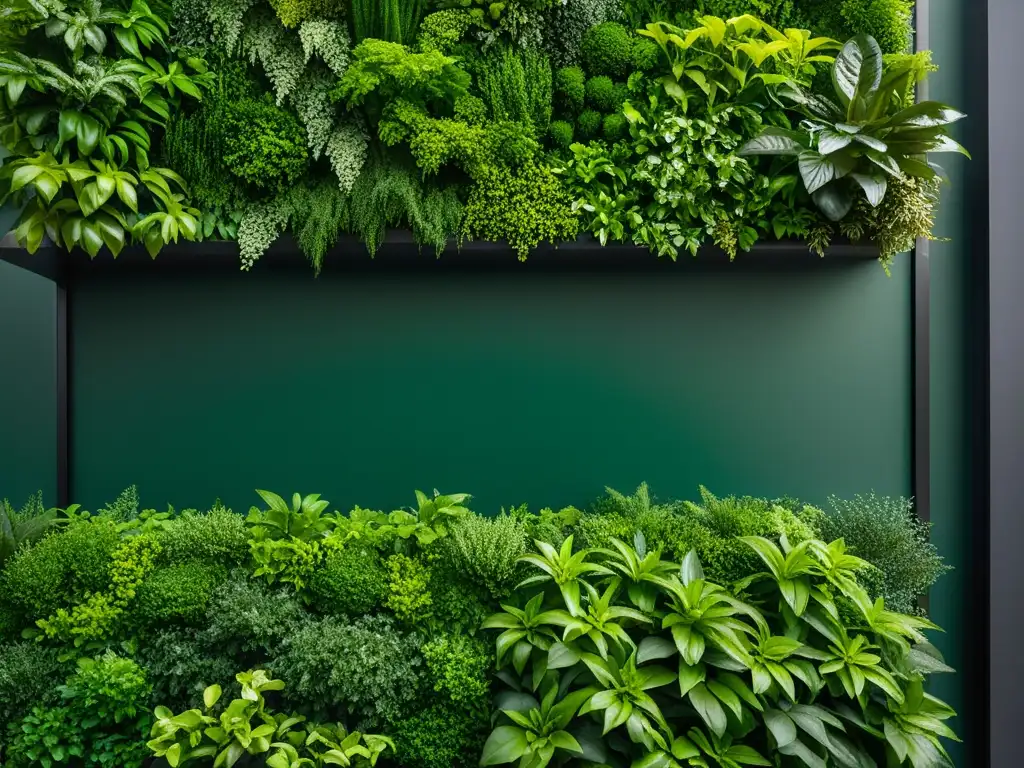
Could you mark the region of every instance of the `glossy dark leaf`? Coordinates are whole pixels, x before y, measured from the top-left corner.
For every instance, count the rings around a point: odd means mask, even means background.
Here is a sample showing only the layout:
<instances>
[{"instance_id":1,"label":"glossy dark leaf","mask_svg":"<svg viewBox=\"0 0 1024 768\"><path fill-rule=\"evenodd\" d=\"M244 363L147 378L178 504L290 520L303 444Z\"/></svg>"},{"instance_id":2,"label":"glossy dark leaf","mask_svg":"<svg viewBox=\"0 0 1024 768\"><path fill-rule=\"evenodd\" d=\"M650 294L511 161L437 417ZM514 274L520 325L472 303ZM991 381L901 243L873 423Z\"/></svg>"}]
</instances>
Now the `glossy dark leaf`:
<instances>
[{"instance_id":1,"label":"glossy dark leaf","mask_svg":"<svg viewBox=\"0 0 1024 768\"><path fill-rule=\"evenodd\" d=\"M850 134L829 130L827 129L818 134L818 151L823 155L828 155L848 146L853 142L854 136Z\"/></svg>"},{"instance_id":2,"label":"glossy dark leaf","mask_svg":"<svg viewBox=\"0 0 1024 768\"><path fill-rule=\"evenodd\" d=\"M852 207L854 201L849 189L845 183L831 183L820 189L812 195L816 205L830 221L840 221L848 214Z\"/></svg>"},{"instance_id":3,"label":"glossy dark leaf","mask_svg":"<svg viewBox=\"0 0 1024 768\"><path fill-rule=\"evenodd\" d=\"M847 107L869 101L881 84L883 65L882 52L876 40L870 36L861 34L846 42L837 56L833 68L833 81L836 91Z\"/></svg>"},{"instance_id":4,"label":"glossy dark leaf","mask_svg":"<svg viewBox=\"0 0 1024 768\"><path fill-rule=\"evenodd\" d=\"M804 135L798 132L777 128L767 128L760 135L744 144L737 154L741 156L766 155L783 155L798 156L806 147L806 139Z\"/></svg>"}]
</instances>

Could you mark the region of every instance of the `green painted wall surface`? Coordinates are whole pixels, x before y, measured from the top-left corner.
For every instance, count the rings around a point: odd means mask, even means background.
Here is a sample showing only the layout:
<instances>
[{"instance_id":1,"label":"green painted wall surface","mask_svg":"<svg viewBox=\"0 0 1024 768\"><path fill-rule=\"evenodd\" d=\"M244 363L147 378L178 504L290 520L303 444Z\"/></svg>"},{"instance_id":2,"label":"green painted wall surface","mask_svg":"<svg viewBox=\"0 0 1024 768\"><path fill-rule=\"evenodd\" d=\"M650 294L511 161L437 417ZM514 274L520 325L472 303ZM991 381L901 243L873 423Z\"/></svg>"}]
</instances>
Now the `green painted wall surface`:
<instances>
[{"instance_id":1,"label":"green painted wall surface","mask_svg":"<svg viewBox=\"0 0 1024 768\"><path fill-rule=\"evenodd\" d=\"M56 501L55 463L56 459L55 328L55 288L51 282L4 263L0 263L0 498L6 498L19 507L29 495L41 490L47 503L52 504Z\"/></svg>"},{"instance_id":2,"label":"green painted wall surface","mask_svg":"<svg viewBox=\"0 0 1024 768\"><path fill-rule=\"evenodd\" d=\"M952 182L943 189L943 201L935 232L950 241L931 244L931 367L932 493L933 542L955 570L943 578L932 592L930 606L932 618L947 631L934 639L951 665L962 671L959 675L934 678L934 692L962 713L953 727L965 734L972 715L964 697L967 677L965 645L970 628L966 624L970 577L971 519L969 474L971 466L969 396L969 349L968 288L971 278L972 237L969 209L970 191L966 159L946 154L941 160ZM969 28L970 0L930 0L930 43L941 69L929 78L929 97L971 111L967 75L976 62L969 60L965 30ZM955 126L954 136L971 147L969 131L984 130L984 118L968 116L968 124ZM970 766L964 745L950 746L956 765Z\"/></svg>"},{"instance_id":3,"label":"green painted wall surface","mask_svg":"<svg viewBox=\"0 0 1024 768\"><path fill-rule=\"evenodd\" d=\"M909 278L905 263L888 279L876 263L835 263L779 273L709 273L681 264L676 272L642 275L489 274L323 275L263 273L218 275L202 280L117 274L83 282L74 301L73 497L94 507L136 482L146 504L203 505L219 497L239 510L258 500L253 488L321 493L338 507L407 505L415 488L471 491L482 513L512 504L554 505L586 503L607 485L629 490L645 479L661 496L694 497L701 482L718 493L795 494L820 504L828 493L909 492Z\"/></svg>"}]
</instances>

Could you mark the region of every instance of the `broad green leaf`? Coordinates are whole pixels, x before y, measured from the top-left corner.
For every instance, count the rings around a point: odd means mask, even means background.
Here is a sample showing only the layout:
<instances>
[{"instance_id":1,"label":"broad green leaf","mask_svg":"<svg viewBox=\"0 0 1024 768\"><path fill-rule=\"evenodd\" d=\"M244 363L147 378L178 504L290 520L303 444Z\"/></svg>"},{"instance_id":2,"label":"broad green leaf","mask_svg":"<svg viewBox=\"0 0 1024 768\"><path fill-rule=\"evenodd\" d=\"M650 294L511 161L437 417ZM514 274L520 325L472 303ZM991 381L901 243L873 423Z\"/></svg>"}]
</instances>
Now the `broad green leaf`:
<instances>
[{"instance_id":1,"label":"broad green leaf","mask_svg":"<svg viewBox=\"0 0 1024 768\"><path fill-rule=\"evenodd\" d=\"M888 151L888 147L886 143L872 136L860 132L852 137L854 141L868 147L873 150L884 153Z\"/></svg>"},{"instance_id":2,"label":"broad green leaf","mask_svg":"<svg viewBox=\"0 0 1024 768\"><path fill-rule=\"evenodd\" d=\"M632 762L630 768L668 768L671 764L667 755L663 752L651 752L637 759Z\"/></svg>"},{"instance_id":3,"label":"broad green leaf","mask_svg":"<svg viewBox=\"0 0 1024 768\"><path fill-rule=\"evenodd\" d=\"M699 757L700 753L696 746L690 740L684 736L678 736L673 741L671 747L672 756L679 760L687 760L691 758Z\"/></svg>"},{"instance_id":4,"label":"broad green leaf","mask_svg":"<svg viewBox=\"0 0 1024 768\"><path fill-rule=\"evenodd\" d=\"M207 709L211 709L219 700L222 694L222 689L220 685L215 684L206 688L203 693L203 698L204 704Z\"/></svg>"},{"instance_id":5,"label":"broad green leaf","mask_svg":"<svg viewBox=\"0 0 1024 768\"><path fill-rule=\"evenodd\" d=\"M729 759L742 765L765 766L772 766L772 763L751 747L744 745L733 745L726 751L725 756Z\"/></svg>"},{"instance_id":6,"label":"broad green leaf","mask_svg":"<svg viewBox=\"0 0 1024 768\"><path fill-rule=\"evenodd\" d=\"M799 758L806 768L828 768L828 764L818 755L799 740L794 740L778 750L783 754Z\"/></svg>"},{"instance_id":7,"label":"broad green leaf","mask_svg":"<svg viewBox=\"0 0 1024 768\"><path fill-rule=\"evenodd\" d=\"M703 683L698 683L689 692L688 696L690 702L701 718L712 731L716 735L720 738L725 734L728 724L727 715L718 700Z\"/></svg>"},{"instance_id":8,"label":"broad green leaf","mask_svg":"<svg viewBox=\"0 0 1024 768\"><path fill-rule=\"evenodd\" d=\"M724 704L733 712L738 720L743 720L743 707L740 699L737 694L728 687L716 680L711 680L706 683L709 690Z\"/></svg>"},{"instance_id":9,"label":"broad green leaf","mask_svg":"<svg viewBox=\"0 0 1024 768\"><path fill-rule=\"evenodd\" d=\"M877 207L883 199L887 189L887 180L885 176L881 174L870 174L854 173L850 176L864 191L869 203L873 207Z\"/></svg>"},{"instance_id":10,"label":"broad green leaf","mask_svg":"<svg viewBox=\"0 0 1024 768\"><path fill-rule=\"evenodd\" d=\"M578 741L570 734L564 730L560 730L553 733L548 737L551 743L557 748L581 754L583 750Z\"/></svg>"},{"instance_id":11,"label":"broad green leaf","mask_svg":"<svg viewBox=\"0 0 1024 768\"><path fill-rule=\"evenodd\" d=\"M833 161L817 152L807 150L801 153L798 159L798 166L807 191L812 194L817 191L836 178L836 167Z\"/></svg>"},{"instance_id":12,"label":"broad green leaf","mask_svg":"<svg viewBox=\"0 0 1024 768\"><path fill-rule=\"evenodd\" d=\"M579 662L581 657L579 651L572 646L559 642L555 642L548 651L548 656L547 667L551 670L560 669L572 666Z\"/></svg>"},{"instance_id":13,"label":"broad green leaf","mask_svg":"<svg viewBox=\"0 0 1024 768\"><path fill-rule=\"evenodd\" d=\"M637 664L642 664L647 661L659 659L669 658L675 655L677 652L674 642L666 638L652 635L643 638L639 644L636 658Z\"/></svg>"},{"instance_id":14,"label":"broad green leaf","mask_svg":"<svg viewBox=\"0 0 1024 768\"><path fill-rule=\"evenodd\" d=\"M682 661L691 666L700 663L705 650L705 641L703 636L693 631L690 625L676 624L671 627L671 632L677 648L682 656Z\"/></svg>"},{"instance_id":15,"label":"broad green leaf","mask_svg":"<svg viewBox=\"0 0 1024 768\"><path fill-rule=\"evenodd\" d=\"M833 68L833 82L836 90L847 106L858 101L868 102L881 84L883 68L882 52L877 42L871 36L862 34L855 37L845 43L836 58Z\"/></svg>"},{"instance_id":16,"label":"broad green leaf","mask_svg":"<svg viewBox=\"0 0 1024 768\"><path fill-rule=\"evenodd\" d=\"M823 722L806 711L795 706L788 714L792 721L798 725L800 729L827 748L830 743L827 731Z\"/></svg>"},{"instance_id":17,"label":"broad green leaf","mask_svg":"<svg viewBox=\"0 0 1024 768\"><path fill-rule=\"evenodd\" d=\"M925 127L945 126L963 119L967 115L943 104L933 101L922 101L902 110L888 119L885 124L888 127L893 127L907 125Z\"/></svg>"},{"instance_id":18,"label":"broad green leaf","mask_svg":"<svg viewBox=\"0 0 1024 768\"><path fill-rule=\"evenodd\" d=\"M815 192L812 196L819 209L832 221L840 221L848 214L854 203L853 197L845 184L833 183L825 186Z\"/></svg>"},{"instance_id":19,"label":"broad green leaf","mask_svg":"<svg viewBox=\"0 0 1024 768\"><path fill-rule=\"evenodd\" d=\"M853 142L854 136L850 134L828 130L826 129L818 134L818 151L825 156L849 146Z\"/></svg>"},{"instance_id":20,"label":"broad green leaf","mask_svg":"<svg viewBox=\"0 0 1024 768\"><path fill-rule=\"evenodd\" d=\"M684 661L680 659L678 678L680 685L680 693L683 697L696 685L703 682L706 678L706 669L703 664L689 665Z\"/></svg>"},{"instance_id":21,"label":"broad green leaf","mask_svg":"<svg viewBox=\"0 0 1024 768\"><path fill-rule=\"evenodd\" d=\"M796 156L806 149L806 144L802 134L792 131L776 128L767 128L758 136L744 144L738 152L739 156L770 155L779 155Z\"/></svg>"},{"instance_id":22,"label":"broad green leaf","mask_svg":"<svg viewBox=\"0 0 1024 768\"><path fill-rule=\"evenodd\" d=\"M646 691L667 685L675 681L677 676L675 672L660 666L643 667L637 672L641 680L641 689Z\"/></svg>"},{"instance_id":23,"label":"broad green leaf","mask_svg":"<svg viewBox=\"0 0 1024 768\"><path fill-rule=\"evenodd\" d=\"M899 166L893 158L886 154L869 149L866 153L867 158L891 176L900 176L900 171Z\"/></svg>"},{"instance_id":24,"label":"broad green leaf","mask_svg":"<svg viewBox=\"0 0 1024 768\"><path fill-rule=\"evenodd\" d=\"M792 719L785 713L779 710L773 709L767 709L764 713L764 717L765 723L775 740L777 747L781 748L789 744L797 738L797 729Z\"/></svg>"},{"instance_id":25,"label":"broad green leaf","mask_svg":"<svg viewBox=\"0 0 1024 768\"><path fill-rule=\"evenodd\" d=\"M512 762L519 759L526 751L528 747L526 733L523 729L512 726L498 726L490 735L484 745L480 762L481 766L497 765Z\"/></svg>"},{"instance_id":26,"label":"broad green leaf","mask_svg":"<svg viewBox=\"0 0 1024 768\"><path fill-rule=\"evenodd\" d=\"M44 172L44 169L36 165L21 165L14 170L11 179L11 191L16 191L33 182L38 176Z\"/></svg>"},{"instance_id":27,"label":"broad green leaf","mask_svg":"<svg viewBox=\"0 0 1024 768\"><path fill-rule=\"evenodd\" d=\"M680 572L680 579L685 587L696 581L704 579L704 573L702 568L696 551L691 549L684 558Z\"/></svg>"},{"instance_id":28,"label":"broad green leaf","mask_svg":"<svg viewBox=\"0 0 1024 768\"><path fill-rule=\"evenodd\" d=\"M81 154L87 156L91 154L98 144L103 134L103 129L100 123L94 118L83 114L80 117L76 126L76 133L78 149Z\"/></svg>"}]
</instances>

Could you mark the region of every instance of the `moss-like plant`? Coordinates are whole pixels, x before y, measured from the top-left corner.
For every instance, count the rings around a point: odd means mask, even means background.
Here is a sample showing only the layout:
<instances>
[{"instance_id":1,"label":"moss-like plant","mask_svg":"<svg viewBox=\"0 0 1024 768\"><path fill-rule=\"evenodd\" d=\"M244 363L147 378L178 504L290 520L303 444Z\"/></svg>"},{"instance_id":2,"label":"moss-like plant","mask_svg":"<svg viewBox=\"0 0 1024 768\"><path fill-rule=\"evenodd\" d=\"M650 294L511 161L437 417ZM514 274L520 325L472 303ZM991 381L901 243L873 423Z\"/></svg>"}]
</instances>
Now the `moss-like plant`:
<instances>
[{"instance_id":1,"label":"moss-like plant","mask_svg":"<svg viewBox=\"0 0 1024 768\"><path fill-rule=\"evenodd\" d=\"M605 22L592 28L584 35L581 46L584 68L590 76L605 75L615 78L625 77L630 71L634 41L633 37L626 27L616 22Z\"/></svg>"},{"instance_id":2,"label":"moss-like plant","mask_svg":"<svg viewBox=\"0 0 1024 768\"><path fill-rule=\"evenodd\" d=\"M306 171L309 160L304 129L294 114L276 105L268 94L260 99L248 99L227 107L221 123L225 167L235 176L261 190L280 191L297 181Z\"/></svg>"},{"instance_id":3,"label":"moss-like plant","mask_svg":"<svg viewBox=\"0 0 1024 768\"><path fill-rule=\"evenodd\" d=\"M588 109L581 113L576 124L578 133L581 138L586 140L596 137L601 127L603 118L600 113L592 109Z\"/></svg>"},{"instance_id":4,"label":"moss-like plant","mask_svg":"<svg viewBox=\"0 0 1024 768\"><path fill-rule=\"evenodd\" d=\"M582 110L584 105L586 76L581 68L573 66L557 70L554 77L554 89L555 107L560 116L575 116Z\"/></svg>"},{"instance_id":5,"label":"moss-like plant","mask_svg":"<svg viewBox=\"0 0 1024 768\"><path fill-rule=\"evenodd\" d=\"M549 134L552 144L561 149L568 149L573 142L574 138L574 126L569 122L561 120L551 122L549 129Z\"/></svg>"},{"instance_id":6,"label":"moss-like plant","mask_svg":"<svg viewBox=\"0 0 1024 768\"><path fill-rule=\"evenodd\" d=\"M523 261L541 241L555 243L575 239L579 225L577 215L572 209L572 202L560 179L545 166L534 164L527 164L517 170L494 166L482 171L471 190L462 231L468 238L507 242Z\"/></svg>"}]
</instances>

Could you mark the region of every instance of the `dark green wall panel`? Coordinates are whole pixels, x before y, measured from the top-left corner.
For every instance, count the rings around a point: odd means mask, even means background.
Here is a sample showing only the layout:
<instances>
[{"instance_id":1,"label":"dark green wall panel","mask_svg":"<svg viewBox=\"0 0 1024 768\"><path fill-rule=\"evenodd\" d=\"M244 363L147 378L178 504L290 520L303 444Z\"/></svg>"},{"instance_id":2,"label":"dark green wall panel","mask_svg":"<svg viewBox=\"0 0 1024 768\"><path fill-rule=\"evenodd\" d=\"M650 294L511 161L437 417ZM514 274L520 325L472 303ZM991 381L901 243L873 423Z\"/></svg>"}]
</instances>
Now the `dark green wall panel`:
<instances>
[{"instance_id":1,"label":"dark green wall panel","mask_svg":"<svg viewBox=\"0 0 1024 768\"><path fill-rule=\"evenodd\" d=\"M197 279L118 274L88 279L77 289L72 311L74 328L73 497L94 506L136 482L147 504L202 505L218 497L240 509L256 500L253 488L322 493L340 509L359 504L387 507L410 502L414 488L470 491L480 512L524 501L534 505L584 503L608 485L629 490L645 479L662 496L693 497L700 482L720 493L795 494L820 503L828 493L909 492L909 284L905 264L889 279L876 263L834 263L780 273L709 273L684 264L672 273L588 276L544 273L360 275L230 274Z\"/></svg>"},{"instance_id":2,"label":"dark green wall panel","mask_svg":"<svg viewBox=\"0 0 1024 768\"><path fill-rule=\"evenodd\" d=\"M55 328L55 289L53 284L40 277L0 262L0 494L19 506L31 494L41 490L47 503L56 503L55 463L56 459Z\"/></svg>"},{"instance_id":3,"label":"dark green wall panel","mask_svg":"<svg viewBox=\"0 0 1024 768\"><path fill-rule=\"evenodd\" d=\"M933 542L954 568L932 591L930 607L932 618L947 631L934 639L951 664L962 674L934 678L934 693L950 702L962 715L953 725L960 732L965 734L972 715L965 701L969 674L965 649L969 634L967 602L970 591L971 511L971 415L968 410L970 365L969 289L972 277L972 228L967 160L948 154L941 159L952 183L945 186L935 233L950 240L931 244L932 319L931 324L932 500ZM929 97L964 108L969 114L967 124L955 125L954 136L971 148L970 131L984 131L984 116L972 113L968 75L976 70L977 62L967 56L965 29L970 29L969 15L976 12L970 0L931 0L930 42L941 69L929 78ZM955 743L950 749L957 766L968 766L967 750Z\"/></svg>"}]
</instances>

